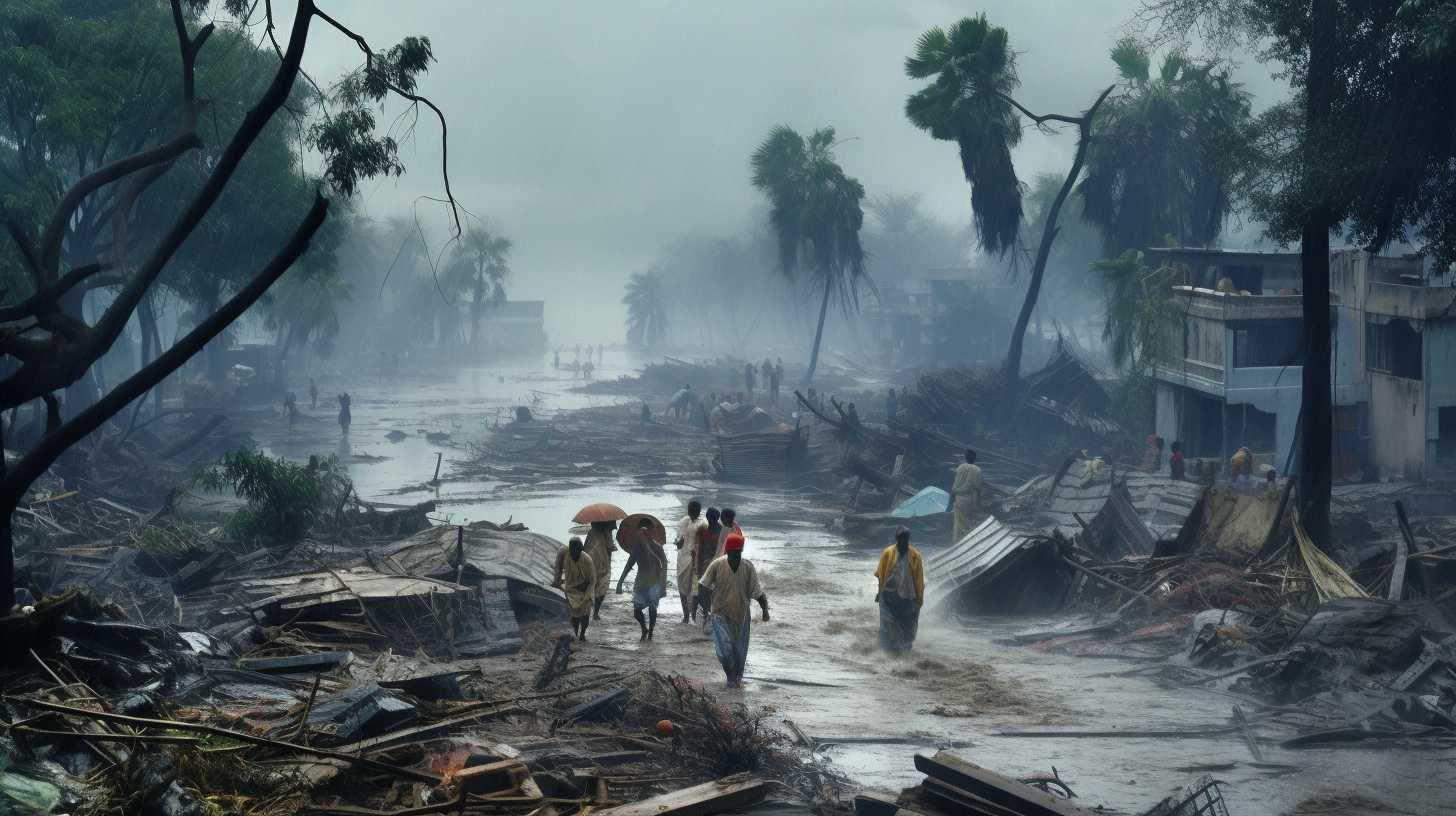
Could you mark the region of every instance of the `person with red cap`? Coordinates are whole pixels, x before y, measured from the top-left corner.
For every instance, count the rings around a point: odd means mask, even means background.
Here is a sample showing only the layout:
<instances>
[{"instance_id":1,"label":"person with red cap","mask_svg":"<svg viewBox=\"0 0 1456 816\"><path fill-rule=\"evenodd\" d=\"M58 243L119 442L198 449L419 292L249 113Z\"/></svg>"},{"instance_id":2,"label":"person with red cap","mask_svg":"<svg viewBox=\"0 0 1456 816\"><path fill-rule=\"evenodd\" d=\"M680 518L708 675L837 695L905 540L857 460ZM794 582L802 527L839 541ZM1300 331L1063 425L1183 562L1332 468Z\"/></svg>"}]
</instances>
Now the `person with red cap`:
<instances>
[{"instance_id":1,"label":"person with red cap","mask_svg":"<svg viewBox=\"0 0 1456 816\"><path fill-rule=\"evenodd\" d=\"M716 654L724 670L728 687L740 687L745 668L750 633L751 601L757 600L762 610L762 620L767 623L770 619L767 598L761 587L753 564L743 558L744 538L741 532L734 531L724 538L724 556L714 560L699 581L700 588L711 593L711 624Z\"/></svg>"}]
</instances>

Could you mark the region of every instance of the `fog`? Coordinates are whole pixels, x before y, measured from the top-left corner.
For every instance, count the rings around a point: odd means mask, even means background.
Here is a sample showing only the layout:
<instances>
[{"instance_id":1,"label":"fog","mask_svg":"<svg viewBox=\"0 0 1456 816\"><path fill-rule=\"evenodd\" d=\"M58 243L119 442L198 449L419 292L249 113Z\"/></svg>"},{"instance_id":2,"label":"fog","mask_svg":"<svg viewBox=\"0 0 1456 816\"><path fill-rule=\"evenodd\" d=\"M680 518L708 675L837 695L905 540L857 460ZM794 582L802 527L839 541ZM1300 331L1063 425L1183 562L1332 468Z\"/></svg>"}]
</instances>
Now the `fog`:
<instances>
[{"instance_id":1,"label":"fog","mask_svg":"<svg viewBox=\"0 0 1456 816\"><path fill-rule=\"evenodd\" d=\"M390 4L339 3L338 13L374 43L392 43L408 33L430 36L437 59L421 86L449 117L450 177L460 204L497 225L514 241L510 298L546 299L546 328L552 343L621 341L619 304L628 275L648 269L670 245L683 239L740 237L761 225L767 206L749 183L748 156L772 125L783 123L805 132L831 124L842 141L835 153L847 172L864 183L868 198L888 193L920 195L925 212L958 230L970 223L969 195L952 142L934 141L905 120L904 100L918 85L904 75L903 62L921 31L979 10L1008 31L1019 58L1020 98L1036 112L1078 113L1116 76L1107 51L1127 29L1137 4L1128 0L988 2L973 8L951 2L753 2L739 4L412 2L406 15ZM441 195L439 129L428 116L397 124L409 173L366 185L358 204L373 219L419 215L438 249L449 223L441 207L419 197ZM1064 172L1075 146L1074 132L1046 135L1030 130L1014 155L1018 174L1027 182L1040 172ZM317 31L304 66L317 77L333 77L358 65L359 54L353 43L330 31ZM1250 59L1235 73L1260 105L1282 87ZM291 13L291 4L274 3L281 20ZM578 306L606 306L606 312L582 312Z\"/></svg>"}]
</instances>

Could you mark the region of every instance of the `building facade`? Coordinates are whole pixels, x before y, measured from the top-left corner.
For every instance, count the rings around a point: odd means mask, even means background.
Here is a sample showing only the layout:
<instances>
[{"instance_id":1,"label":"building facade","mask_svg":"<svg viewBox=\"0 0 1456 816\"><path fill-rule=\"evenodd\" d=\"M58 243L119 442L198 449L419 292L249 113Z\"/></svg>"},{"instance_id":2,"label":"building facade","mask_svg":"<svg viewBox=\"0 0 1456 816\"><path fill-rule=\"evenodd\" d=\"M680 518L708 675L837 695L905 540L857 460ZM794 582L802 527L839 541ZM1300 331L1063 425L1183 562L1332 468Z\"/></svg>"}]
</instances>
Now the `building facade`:
<instances>
[{"instance_id":1,"label":"building facade","mask_svg":"<svg viewBox=\"0 0 1456 816\"><path fill-rule=\"evenodd\" d=\"M1171 293L1181 314L1170 343L1173 359L1156 367L1156 431L1167 440L1181 440L1189 458L1215 458L1224 463L1238 448L1248 446L1258 462L1284 472L1293 465L1301 399L1302 319L1298 254L1181 249L1149 250L1149 256L1184 266L1188 278ZM1434 273L1417 257L1379 257L1357 250L1331 253L1332 359L1335 477L1427 479L1456 476L1456 368L1456 295L1449 273Z\"/></svg>"}]
</instances>

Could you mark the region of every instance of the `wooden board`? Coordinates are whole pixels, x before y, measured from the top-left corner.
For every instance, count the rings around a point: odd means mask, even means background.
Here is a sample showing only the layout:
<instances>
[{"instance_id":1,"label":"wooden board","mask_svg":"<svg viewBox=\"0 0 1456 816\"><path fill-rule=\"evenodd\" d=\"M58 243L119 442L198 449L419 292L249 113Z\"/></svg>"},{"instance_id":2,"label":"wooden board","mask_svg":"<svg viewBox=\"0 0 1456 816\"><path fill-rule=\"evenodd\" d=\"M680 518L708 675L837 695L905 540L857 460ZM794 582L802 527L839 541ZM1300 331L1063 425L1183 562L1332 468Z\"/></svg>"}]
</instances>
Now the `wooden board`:
<instances>
[{"instance_id":1,"label":"wooden board","mask_svg":"<svg viewBox=\"0 0 1456 816\"><path fill-rule=\"evenodd\" d=\"M768 785L765 781L745 776L734 776L687 788L628 804L595 812L597 816L707 816L741 808L759 802L767 795Z\"/></svg>"}]
</instances>

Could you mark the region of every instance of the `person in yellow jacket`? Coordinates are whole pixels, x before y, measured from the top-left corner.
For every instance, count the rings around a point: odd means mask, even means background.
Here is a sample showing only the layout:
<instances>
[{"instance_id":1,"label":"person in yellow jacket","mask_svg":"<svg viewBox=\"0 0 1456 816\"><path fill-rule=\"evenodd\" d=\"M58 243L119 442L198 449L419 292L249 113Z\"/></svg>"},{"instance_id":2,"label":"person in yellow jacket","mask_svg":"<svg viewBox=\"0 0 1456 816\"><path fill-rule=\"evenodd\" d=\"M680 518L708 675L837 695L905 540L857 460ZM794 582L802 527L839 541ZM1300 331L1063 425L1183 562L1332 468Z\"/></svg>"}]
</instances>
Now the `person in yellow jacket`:
<instances>
[{"instance_id":1,"label":"person in yellow jacket","mask_svg":"<svg viewBox=\"0 0 1456 816\"><path fill-rule=\"evenodd\" d=\"M879 642L882 649L892 655L898 655L912 648L918 629L918 619L924 600L924 571L921 553L910 546L910 532L902 527L897 530L894 544L883 550L875 574L879 584L875 600L879 605Z\"/></svg>"}]
</instances>

